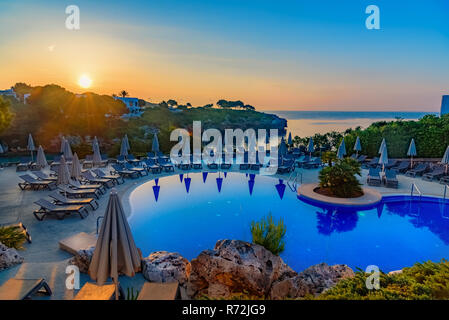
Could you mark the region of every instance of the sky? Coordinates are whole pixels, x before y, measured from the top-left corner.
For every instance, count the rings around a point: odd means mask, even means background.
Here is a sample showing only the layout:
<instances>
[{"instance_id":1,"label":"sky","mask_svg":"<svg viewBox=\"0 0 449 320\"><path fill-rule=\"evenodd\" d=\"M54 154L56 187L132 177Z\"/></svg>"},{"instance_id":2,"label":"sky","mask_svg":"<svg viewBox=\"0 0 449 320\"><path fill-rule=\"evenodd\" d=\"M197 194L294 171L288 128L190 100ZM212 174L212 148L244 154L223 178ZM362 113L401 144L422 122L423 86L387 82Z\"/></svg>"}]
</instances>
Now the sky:
<instances>
[{"instance_id":1,"label":"sky","mask_svg":"<svg viewBox=\"0 0 449 320\"><path fill-rule=\"evenodd\" d=\"M88 91L109 95L125 89L132 96L155 102L172 98L181 103L189 102L195 105L214 103L220 99L241 100L261 110L439 111L442 94L449 94L449 0L408 1L402 0L325 0L317 1L305 0L287 1L219 0L109 1L81 1L0 0L0 89L6 89L18 82L23 82L33 85L58 84L76 93ZM67 16L65 12L67 5L77 5L80 10L80 30L68 30L65 25ZM380 30L368 30L365 25L367 5L377 5L380 10ZM81 88L78 80L84 76L92 81L89 89Z\"/></svg>"}]
</instances>

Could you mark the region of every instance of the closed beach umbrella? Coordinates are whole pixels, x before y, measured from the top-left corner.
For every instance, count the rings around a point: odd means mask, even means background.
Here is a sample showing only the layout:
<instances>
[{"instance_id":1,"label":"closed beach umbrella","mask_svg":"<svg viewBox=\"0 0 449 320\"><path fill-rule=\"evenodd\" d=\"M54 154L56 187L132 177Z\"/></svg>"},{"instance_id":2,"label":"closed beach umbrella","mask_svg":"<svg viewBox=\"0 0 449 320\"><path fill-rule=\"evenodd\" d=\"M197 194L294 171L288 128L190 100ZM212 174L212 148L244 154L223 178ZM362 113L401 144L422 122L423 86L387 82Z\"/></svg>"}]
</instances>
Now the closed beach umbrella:
<instances>
[{"instance_id":1,"label":"closed beach umbrella","mask_svg":"<svg viewBox=\"0 0 449 320\"><path fill-rule=\"evenodd\" d=\"M413 157L417 155L417 152L415 143L414 139L412 139L408 150L407 155L411 157L411 168L413 168Z\"/></svg>"},{"instance_id":2,"label":"closed beach umbrella","mask_svg":"<svg viewBox=\"0 0 449 320\"><path fill-rule=\"evenodd\" d=\"M64 143L63 154L67 161L73 159L73 155L69 141L66 139L64 139Z\"/></svg>"},{"instance_id":3,"label":"closed beach umbrella","mask_svg":"<svg viewBox=\"0 0 449 320\"><path fill-rule=\"evenodd\" d=\"M292 144L292 135L290 131L289 133L287 142L290 147Z\"/></svg>"},{"instance_id":4,"label":"closed beach umbrella","mask_svg":"<svg viewBox=\"0 0 449 320\"><path fill-rule=\"evenodd\" d=\"M445 152L441 161L442 164L445 164L446 170L445 169L446 173L447 174L449 162L449 146L448 146Z\"/></svg>"},{"instance_id":5,"label":"closed beach umbrella","mask_svg":"<svg viewBox=\"0 0 449 320\"><path fill-rule=\"evenodd\" d=\"M2 145L0 142L0 153L4 153L4 150Z\"/></svg>"},{"instance_id":6,"label":"closed beach umbrella","mask_svg":"<svg viewBox=\"0 0 449 320\"><path fill-rule=\"evenodd\" d=\"M60 153L64 153L65 142L66 140L64 136L62 136L61 141L60 149Z\"/></svg>"},{"instance_id":7,"label":"closed beach umbrella","mask_svg":"<svg viewBox=\"0 0 449 320\"><path fill-rule=\"evenodd\" d=\"M71 167L70 174L71 178L78 180L80 180L79 179L81 175L81 167L77 153L75 153L73 159Z\"/></svg>"},{"instance_id":8,"label":"closed beach umbrella","mask_svg":"<svg viewBox=\"0 0 449 320\"><path fill-rule=\"evenodd\" d=\"M383 149L386 144L385 138L384 138L381 143L378 153L381 154L383 150Z\"/></svg>"},{"instance_id":9,"label":"closed beach umbrella","mask_svg":"<svg viewBox=\"0 0 449 320\"><path fill-rule=\"evenodd\" d=\"M27 150L31 152L31 160L33 160L33 151L37 150L36 149L34 143L34 141L31 134L30 133L28 137Z\"/></svg>"},{"instance_id":10,"label":"closed beach umbrella","mask_svg":"<svg viewBox=\"0 0 449 320\"><path fill-rule=\"evenodd\" d=\"M141 259L141 255L135 244L126 216L119 198L116 189L112 189L107 207L104 216L88 272L89 276L99 285L103 285L111 277L116 285L116 299L118 299L118 277L120 273L130 277L134 277L135 273L140 271Z\"/></svg>"},{"instance_id":11,"label":"closed beach umbrella","mask_svg":"<svg viewBox=\"0 0 449 320\"><path fill-rule=\"evenodd\" d=\"M287 153L287 146L286 146L284 137L282 137L281 140L279 147L278 154L279 156L284 157Z\"/></svg>"},{"instance_id":12,"label":"closed beach umbrella","mask_svg":"<svg viewBox=\"0 0 449 320\"><path fill-rule=\"evenodd\" d=\"M98 144L99 146L99 143L97 137L95 136L92 142L92 150L94 153L95 149L95 145Z\"/></svg>"},{"instance_id":13,"label":"closed beach umbrella","mask_svg":"<svg viewBox=\"0 0 449 320\"><path fill-rule=\"evenodd\" d=\"M158 138L156 132L153 137L152 144L152 152L159 152L159 143Z\"/></svg>"},{"instance_id":14,"label":"closed beach umbrella","mask_svg":"<svg viewBox=\"0 0 449 320\"><path fill-rule=\"evenodd\" d=\"M39 146L37 154L36 163L36 165L42 168L46 167L48 164L42 146Z\"/></svg>"},{"instance_id":15,"label":"closed beach umbrella","mask_svg":"<svg viewBox=\"0 0 449 320\"><path fill-rule=\"evenodd\" d=\"M385 165L388 164L388 153L386 144L385 144L381 153L381 155L379 159L379 164L383 165L382 166L382 171L385 171Z\"/></svg>"},{"instance_id":16,"label":"closed beach umbrella","mask_svg":"<svg viewBox=\"0 0 449 320\"><path fill-rule=\"evenodd\" d=\"M60 185L68 185L70 180L70 173L64 156L61 156L60 165L59 163L58 171L58 175L57 184Z\"/></svg>"},{"instance_id":17,"label":"closed beach umbrella","mask_svg":"<svg viewBox=\"0 0 449 320\"><path fill-rule=\"evenodd\" d=\"M94 165L96 164L100 164L101 162L101 155L99 147L98 141L93 143L93 161Z\"/></svg>"},{"instance_id":18,"label":"closed beach umbrella","mask_svg":"<svg viewBox=\"0 0 449 320\"><path fill-rule=\"evenodd\" d=\"M358 152L360 152L362 150L361 143L359 136L357 136L356 141L354 147L354 151L356 151L356 155L358 156Z\"/></svg>"},{"instance_id":19,"label":"closed beach umbrella","mask_svg":"<svg viewBox=\"0 0 449 320\"><path fill-rule=\"evenodd\" d=\"M124 141L126 144L127 149L130 150L130 146L129 141L127 134L125 134L124 139Z\"/></svg>"},{"instance_id":20,"label":"closed beach umbrella","mask_svg":"<svg viewBox=\"0 0 449 320\"><path fill-rule=\"evenodd\" d=\"M127 145L125 139L126 138L123 138L121 143L120 154L122 156L127 156L128 154L128 150Z\"/></svg>"},{"instance_id":21,"label":"closed beach umbrella","mask_svg":"<svg viewBox=\"0 0 449 320\"><path fill-rule=\"evenodd\" d=\"M311 154L314 150L314 145L313 138L310 138L308 145L307 150L310 154L311 156Z\"/></svg>"},{"instance_id":22,"label":"closed beach umbrella","mask_svg":"<svg viewBox=\"0 0 449 320\"><path fill-rule=\"evenodd\" d=\"M343 159L346 154L346 149L344 140L343 140L340 145L337 152L337 158L339 159Z\"/></svg>"}]
</instances>

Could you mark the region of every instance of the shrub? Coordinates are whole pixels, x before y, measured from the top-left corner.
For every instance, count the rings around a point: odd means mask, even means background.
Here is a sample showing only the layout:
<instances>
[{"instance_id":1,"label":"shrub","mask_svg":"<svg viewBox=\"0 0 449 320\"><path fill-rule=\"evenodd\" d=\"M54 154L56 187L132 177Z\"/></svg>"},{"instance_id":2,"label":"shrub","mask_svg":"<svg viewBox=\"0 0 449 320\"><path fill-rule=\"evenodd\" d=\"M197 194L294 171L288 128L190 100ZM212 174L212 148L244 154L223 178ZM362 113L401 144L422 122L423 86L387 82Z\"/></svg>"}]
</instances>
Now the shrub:
<instances>
[{"instance_id":1,"label":"shrub","mask_svg":"<svg viewBox=\"0 0 449 320\"><path fill-rule=\"evenodd\" d=\"M286 231L286 226L281 218L276 225L271 214L271 213L266 217L262 218L261 221L257 222L253 221L251 224L251 229L252 239L253 243L261 245L265 248L273 253L273 254L278 255L283 252L285 247L285 243L283 239L285 235Z\"/></svg>"},{"instance_id":2,"label":"shrub","mask_svg":"<svg viewBox=\"0 0 449 320\"><path fill-rule=\"evenodd\" d=\"M319 174L320 187L327 189L335 196L344 198L356 196L362 193L361 185L355 175L361 175L361 169L360 165L356 160L349 158L345 158L345 159L337 161L333 167L326 167L321 170Z\"/></svg>"},{"instance_id":3,"label":"shrub","mask_svg":"<svg viewBox=\"0 0 449 320\"><path fill-rule=\"evenodd\" d=\"M6 246L10 248L21 249L23 249L23 245L26 240L26 236L23 232L23 231L16 227L12 226L7 226L9 227L0 227L0 242L4 244Z\"/></svg>"},{"instance_id":4,"label":"shrub","mask_svg":"<svg viewBox=\"0 0 449 320\"><path fill-rule=\"evenodd\" d=\"M389 275L384 273L380 273L380 289L376 290L367 290L365 282L368 275L362 271L357 272L355 277L342 280L334 287L317 297L317 299L321 299L332 300L336 299L347 300L398 300L449 299L449 261L443 259L440 263L431 262L417 263L413 266L409 268L404 268L401 273Z\"/></svg>"}]
</instances>

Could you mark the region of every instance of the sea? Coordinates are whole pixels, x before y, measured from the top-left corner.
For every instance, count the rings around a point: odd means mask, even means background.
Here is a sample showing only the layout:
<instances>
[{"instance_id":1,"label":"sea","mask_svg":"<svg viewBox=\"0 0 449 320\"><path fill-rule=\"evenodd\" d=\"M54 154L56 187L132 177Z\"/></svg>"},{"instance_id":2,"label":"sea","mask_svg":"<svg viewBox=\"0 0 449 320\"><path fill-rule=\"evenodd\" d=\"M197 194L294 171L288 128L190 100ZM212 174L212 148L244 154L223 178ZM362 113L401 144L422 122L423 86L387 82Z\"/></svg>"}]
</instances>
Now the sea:
<instances>
[{"instance_id":1,"label":"sea","mask_svg":"<svg viewBox=\"0 0 449 320\"><path fill-rule=\"evenodd\" d=\"M287 132L291 132L292 136L307 137L312 136L317 133L322 134L333 131L342 132L349 128L354 128L359 127L366 128L374 122L383 121L392 121L399 118L405 120L417 120L428 114L439 115L439 112L417 112L395 111L386 112L382 111L284 111L274 110L265 112L275 114L282 118L287 119Z\"/></svg>"}]
</instances>

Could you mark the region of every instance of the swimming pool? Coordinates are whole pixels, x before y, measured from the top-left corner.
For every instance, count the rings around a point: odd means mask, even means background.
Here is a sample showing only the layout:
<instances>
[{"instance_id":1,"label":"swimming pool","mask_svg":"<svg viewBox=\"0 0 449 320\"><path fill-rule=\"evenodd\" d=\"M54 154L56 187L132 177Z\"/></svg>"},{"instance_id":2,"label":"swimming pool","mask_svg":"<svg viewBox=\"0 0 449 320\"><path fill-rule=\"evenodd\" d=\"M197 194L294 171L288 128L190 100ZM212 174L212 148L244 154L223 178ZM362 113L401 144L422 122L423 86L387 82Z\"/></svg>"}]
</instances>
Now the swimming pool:
<instances>
[{"instance_id":1,"label":"swimming pool","mask_svg":"<svg viewBox=\"0 0 449 320\"><path fill-rule=\"evenodd\" d=\"M131 215L129 221L137 244L145 256L159 250L178 252L189 260L196 257L202 250L212 249L218 239L236 239L251 241L250 224L271 212L276 220L282 217L287 227L285 251L280 255L296 272L321 262L332 264L340 263L364 269L369 265L376 265L385 272L399 269L426 260L438 261L449 256L449 202L427 197L415 198L404 196L385 197L379 205L357 211L353 209L330 207L308 203L298 198L296 191L290 188L285 181L263 176L238 173L192 173L167 177L145 183L134 190L130 196Z\"/></svg>"}]
</instances>

